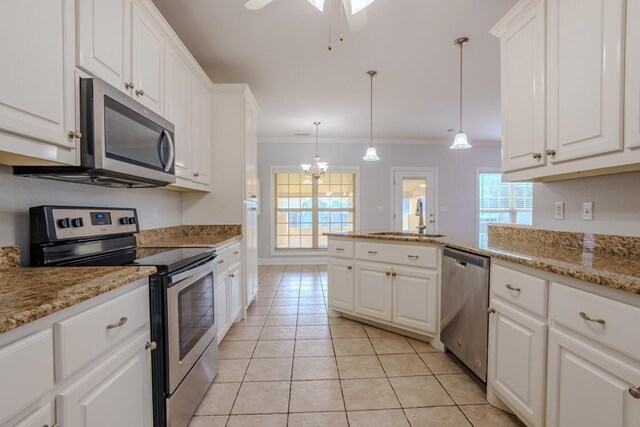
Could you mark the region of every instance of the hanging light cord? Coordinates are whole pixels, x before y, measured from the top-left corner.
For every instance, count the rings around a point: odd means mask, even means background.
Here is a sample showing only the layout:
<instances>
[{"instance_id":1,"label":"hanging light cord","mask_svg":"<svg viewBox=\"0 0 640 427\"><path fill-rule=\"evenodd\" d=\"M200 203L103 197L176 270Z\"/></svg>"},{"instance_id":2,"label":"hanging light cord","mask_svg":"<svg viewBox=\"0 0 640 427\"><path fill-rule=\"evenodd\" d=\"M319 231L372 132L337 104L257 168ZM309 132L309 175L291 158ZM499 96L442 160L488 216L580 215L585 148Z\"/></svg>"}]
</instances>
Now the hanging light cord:
<instances>
[{"instance_id":1,"label":"hanging light cord","mask_svg":"<svg viewBox=\"0 0 640 427\"><path fill-rule=\"evenodd\" d=\"M318 156L319 151L318 134L318 127L320 123L319 122L315 122L316 130L316 159Z\"/></svg>"},{"instance_id":2,"label":"hanging light cord","mask_svg":"<svg viewBox=\"0 0 640 427\"><path fill-rule=\"evenodd\" d=\"M373 147L373 78L375 74L371 72L370 75L370 147Z\"/></svg>"},{"instance_id":3,"label":"hanging light cord","mask_svg":"<svg viewBox=\"0 0 640 427\"><path fill-rule=\"evenodd\" d=\"M460 43L460 79L459 83L460 87L460 101L459 124L459 131L463 131L462 127L463 119L463 49L464 43Z\"/></svg>"}]
</instances>

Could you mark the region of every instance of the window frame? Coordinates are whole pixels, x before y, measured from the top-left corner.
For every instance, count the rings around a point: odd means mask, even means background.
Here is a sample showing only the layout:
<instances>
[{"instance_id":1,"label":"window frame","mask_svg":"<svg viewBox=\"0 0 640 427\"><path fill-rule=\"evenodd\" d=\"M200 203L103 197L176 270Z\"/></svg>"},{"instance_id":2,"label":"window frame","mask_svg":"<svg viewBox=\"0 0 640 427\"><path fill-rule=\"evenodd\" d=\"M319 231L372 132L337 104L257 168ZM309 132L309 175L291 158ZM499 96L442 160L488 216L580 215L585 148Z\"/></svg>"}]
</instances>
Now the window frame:
<instances>
[{"instance_id":1,"label":"window frame","mask_svg":"<svg viewBox=\"0 0 640 427\"><path fill-rule=\"evenodd\" d=\"M475 234L478 239L480 235L480 174L502 174L502 170L499 168L476 168L476 177L475 192L476 198L475 221ZM511 226L515 227L528 228L532 228L533 224L500 223L499 223L497 223ZM532 194L532 213L533 211L533 203L534 203ZM509 211L511 216L513 212Z\"/></svg>"},{"instance_id":2,"label":"window frame","mask_svg":"<svg viewBox=\"0 0 640 427\"><path fill-rule=\"evenodd\" d=\"M270 253L272 257L285 256L315 256L327 254L327 248L319 248L315 249L303 248L290 248L276 249L277 237L276 238L277 231L276 180L275 173L298 173L302 172L301 168L298 164L294 166L271 166L270 171L270 217L269 221L270 235ZM358 227L360 223L360 168L357 166L345 166L335 167L331 165L326 173L355 173L354 223L354 227ZM317 224L314 223L314 232ZM313 209L318 209L315 205ZM314 193L314 197L318 196Z\"/></svg>"}]
</instances>

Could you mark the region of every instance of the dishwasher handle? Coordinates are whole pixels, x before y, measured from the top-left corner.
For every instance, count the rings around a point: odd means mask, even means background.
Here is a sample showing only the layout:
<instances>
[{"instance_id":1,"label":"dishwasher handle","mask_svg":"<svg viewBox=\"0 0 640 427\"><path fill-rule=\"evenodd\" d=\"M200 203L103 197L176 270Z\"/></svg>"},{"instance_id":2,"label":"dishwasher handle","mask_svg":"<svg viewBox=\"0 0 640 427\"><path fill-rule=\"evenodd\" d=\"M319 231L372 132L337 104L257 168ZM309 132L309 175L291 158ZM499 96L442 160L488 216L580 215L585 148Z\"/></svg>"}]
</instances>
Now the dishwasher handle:
<instances>
[{"instance_id":1,"label":"dishwasher handle","mask_svg":"<svg viewBox=\"0 0 640 427\"><path fill-rule=\"evenodd\" d=\"M470 265L476 266L485 269L489 269L489 258L487 257L474 254L454 249L448 247L444 247L443 256L455 260L456 265L460 267L466 267Z\"/></svg>"}]
</instances>

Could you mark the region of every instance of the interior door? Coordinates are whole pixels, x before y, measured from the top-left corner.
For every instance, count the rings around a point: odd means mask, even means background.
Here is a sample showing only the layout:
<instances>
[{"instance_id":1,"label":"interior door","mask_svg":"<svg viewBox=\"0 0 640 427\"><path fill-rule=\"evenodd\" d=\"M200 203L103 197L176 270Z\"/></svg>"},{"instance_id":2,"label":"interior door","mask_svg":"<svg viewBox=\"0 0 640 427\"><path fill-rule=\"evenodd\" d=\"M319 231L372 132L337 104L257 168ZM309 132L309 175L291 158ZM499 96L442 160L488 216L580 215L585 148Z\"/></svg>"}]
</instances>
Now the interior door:
<instances>
[{"instance_id":1,"label":"interior door","mask_svg":"<svg viewBox=\"0 0 640 427\"><path fill-rule=\"evenodd\" d=\"M437 228L436 217L437 198L436 187L436 172L431 170L422 169L418 170L395 170L393 178L393 204L394 208L393 217L393 228L398 231L418 233L420 224L419 205L422 205L422 219L425 227L425 232L430 233L435 232Z\"/></svg>"},{"instance_id":2,"label":"interior door","mask_svg":"<svg viewBox=\"0 0 640 427\"><path fill-rule=\"evenodd\" d=\"M134 90L132 95L140 102L162 116L163 112L164 46L164 38L155 23L135 4L133 10L132 28L133 36L132 53Z\"/></svg>"}]
</instances>

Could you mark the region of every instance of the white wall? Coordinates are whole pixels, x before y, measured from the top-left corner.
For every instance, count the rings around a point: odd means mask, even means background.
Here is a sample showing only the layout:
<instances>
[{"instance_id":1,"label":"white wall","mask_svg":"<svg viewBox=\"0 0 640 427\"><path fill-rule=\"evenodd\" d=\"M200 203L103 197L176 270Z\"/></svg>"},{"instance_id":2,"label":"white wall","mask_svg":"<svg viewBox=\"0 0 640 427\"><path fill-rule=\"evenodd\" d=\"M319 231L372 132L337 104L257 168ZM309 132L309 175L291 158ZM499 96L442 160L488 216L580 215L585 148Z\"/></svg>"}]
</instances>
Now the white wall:
<instances>
[{"instance_id":1,"label":"white wall","mask_svg":"<svg viewBox=\"0 0 640 427\"><path fill-rule=\"evenodd\" d=\"M353 144L320 143L320 157L329 162L330 166L359 166L360 192L360 223L355 226L361 229L390 229L392 210L390 196L391 189L390 172L392 167L438 167L439 228L440 232L453 232L476 233L476 171L477 167L488 168L500 168L500 148L497 144L493 146L476 146L470 150L456 151L448 150L448 142L444 141L440 145L388 144L377 146L381 161L370 163L362 160L367 145ZM311 161L315 149L313 143L268 143L260 142L258 146L258 173L261 184L261 214L259 218L259 258L264 261L271 257L270 251L271 245L270 237L272 218L270 199L271 166L292 166L298 168L300 163ZM379 212L379 207L383 207L383 212Z\"/></svg>"},{"instance_id":2,"label":"white wall","mask_svg":"<svg viewBox=\"0 0 640 427\"><path fill-rule=\"evenodd\" d=\"M577 179L548 183L534 183L534 198L533 227L545 229L636 236L640 236L640 171L621 174ZM582 202L594 201L594 221L581 221ZM554 202L565 202L565 220L555 220L553 214Z\"/></svg>"},{"instance_id":3,"label":"white wall","mask_svg":"<svg viewBox=\"0 0 640 427\"><path fill-rule=\"evenodd\" d=\"M21 248L23 266L28 262L29 236L29 216L28 211L30 207L47 204L54 205L109 207L132 207L138 210L140 228L145 229L177 225L182 225L182 216L181 193L159 189L115 189L86 185L51 181L13 176L10 167L0 165L0 246L4 246L18 244ZM157 207L159 215L157 220L152 219L153 207Z\"/></svg>"}]
</instances>

